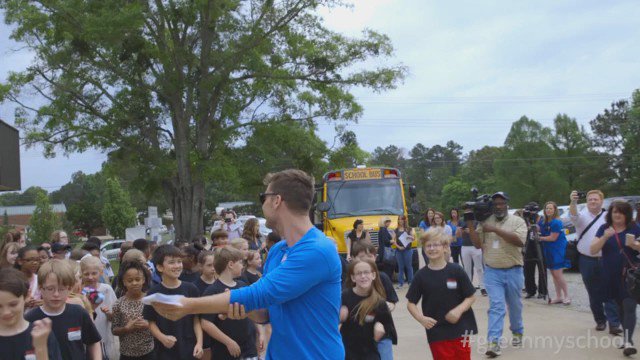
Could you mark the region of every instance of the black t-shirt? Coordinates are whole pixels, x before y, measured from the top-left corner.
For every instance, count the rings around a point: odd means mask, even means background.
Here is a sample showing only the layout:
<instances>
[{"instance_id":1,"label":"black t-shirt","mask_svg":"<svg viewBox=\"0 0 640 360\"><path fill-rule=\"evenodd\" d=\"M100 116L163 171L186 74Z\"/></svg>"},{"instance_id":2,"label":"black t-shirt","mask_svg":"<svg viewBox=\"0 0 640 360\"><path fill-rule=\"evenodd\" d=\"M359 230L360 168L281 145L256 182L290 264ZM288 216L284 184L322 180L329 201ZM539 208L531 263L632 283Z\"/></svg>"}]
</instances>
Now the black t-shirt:
<instances>
[{"instance_id":1,"label":"black t-shirt","mask_svg":"<svg viewBox=\"0 0 640 360\"><path fill-rule=\"evenodd\" d=\"M391 338L393 343L397 343L397 335L391 314L387 306L385 301L381 301L375 309L368 315L363 325L360 325L357 315L359 303L366 298L358 295L354 293L353 289L345 289L342 294L342 305L347 307L349 311L348 319L342 324L340 331L345 349L345 360L368 360L381 359L377 349L377 344L373 337L374 323L379 322L384 326L385 332L385 337Z\"/></svg>"},{"instance_id":2,"label":"black t-shirt","mask_svg":"<svg viewBox=\"0 0 640 360\"><path fill-rule=\"evenodd\" d=\"M259 280L262 277L258 274L253 274L250 272L244 269L241 279L247 286L251 285Z\"/></svg>"},{"instance_id":3,"label":"black t-shirt","mask_svg":"<svg viewBox=\"0 0 640 360\"><path fill-rule=\"evenodd\" d=\"M85 359L86 351L85 346L101 341L101 337L96 328L88 312L82 306L73 304L66 304L62 313L58 315L48 315L39 307L31 310L25 315L25 319L30 322L34 322L49 317L52 322L52 331L59 344L59 348L63 359L68 360L80 360Z\"/></svg>"},{"instance_id":4,"label":"black t-shirt","mask_svg":"<svg viewBox=\"0 0 640 360\"><path fill-rule=\"evenodd\" d=\"M429 343L445 340L453 340L471 334L477 334L477 326L472 308L465 312L456 324L451 324L445 320L446 314L461 303L465 299L474 295L475 289L464 271L459 265L452 263L447 263L444 269L438 270L431 270L427 265L417 272L406 295L409 302L416 304L422 299L422 311L424 315L435 319L438 323L431 329L426 331Z\"/></svg>"},{"instance_id":5,"label":"black t-shirt","mask_svg":"<svg viewBox=\"0 0 640 360\"><path fill-rule=\"evenodd\" d=\"M184 282L194 283L199 278L201 274L199 272L195 272L184 270L183 270L179 278L179 280L183 281Z\"/></svg>"},{"instance_id":6,"label":"black t-shirt","mask_svg":"<svg viewBox=\"0 0 640 360\"><path fill-rule=\"evenodd\" d=\"M196 340L194 329L194 315L188 315L176 321L169 320L159 315L152 306L145 305L143 309L143 319L155 322L161 332L166 335L173 336L178 340L170 350L166 348L155 338L156 359L161 360L165 359L170 360L194 359L193 352L195 346ZM194 284L183 281L177 288L167 288L161 283L153 286L147 294L161 293L168 295L182 295L186 297L199 297L200 295L197 288Z\"/></svg>"},{"instance_id":7,"label":"black t-shirt","mask_svg":"<svg viewBox=\"0 0 640 360\"><path fill-rule=\"evenodd\" d=\"M200 296L202 296L208 287L212 285L213 283L210 284L203 281L201 277L199 277L192 283L195 285L199 292Z\"/></svg>"},{"instance_id":8,"label":"black t-shirt","mask_svg":"<svg viewBox=\"0 0 640 360\"><path fill-rule=\"evenodd\" d=\"M387 274L383 272L379 272L381 282L384 288L386 295L386 301L396 304L399 300L397 294L393 286L392 282Z\"/></svg>"},{"instance_id":9,"label":"black t-shirt","mask_svg":"<svg viewBox=\"0 0 640 360\"><path fill-rule=\"evenodd\" d=\"M25 360L26 355L35 354L32 344L33 340L31 334L33 328L33 324L29 324L28 328L24 331L18 334L11 336L0 336L0 359L7 360ZM62 360L58 343L53 332L49 334L47 343L49 359L52 360Z\"/></svg>"},{"instance_id":10,"label":"black t-shirt","mask_svg":"<svg viewBox=\"0 0 640 360\"><path fill-rule=\"evenodd\" d=\"M251 320L247 318L240 320L233 320L229 319L221 320L217 314L203 314L202 318L212 323L237 343L241 350L240 358L254 357L258 356L256 345L256 326ZM232 287L227 286L218 279L215 283L208 287L203 296L213 295L225 292L226 289L232 290L248 286L241 281L236 281L236 285ZM227 347L223 344L212 338L212 351L213 357L217 360L237 359L229 354Z\"/></svg>"}]
</instances>

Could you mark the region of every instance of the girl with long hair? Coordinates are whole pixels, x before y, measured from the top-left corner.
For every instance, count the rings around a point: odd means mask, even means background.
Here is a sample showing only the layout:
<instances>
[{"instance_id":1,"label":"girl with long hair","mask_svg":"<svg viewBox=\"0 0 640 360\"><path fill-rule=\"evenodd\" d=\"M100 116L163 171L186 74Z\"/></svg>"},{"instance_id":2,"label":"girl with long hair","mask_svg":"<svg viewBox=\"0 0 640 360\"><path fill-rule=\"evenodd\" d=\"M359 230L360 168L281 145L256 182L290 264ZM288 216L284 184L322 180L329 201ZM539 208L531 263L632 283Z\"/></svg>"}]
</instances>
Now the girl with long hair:
<instances>
[{"instance_id":1,"label":"girl with long hair","mask_svg":"<svg viewBox=\"0 0 640 360\"><path fill-rule=\"evenodd\" d=\"M260 250L263 246L263 240L259 230L260 230L260 226L259 222L257 218L252 218L245 221L242 237L248 241L249 249L252 250Z\"/></svg>"},{"instance_id":2,"label":"girl with long hair","mask_svg":"<svg viewBox=\"0 0 640 360\"><path fill-rule=\"evenodd\" d=\"M549 304L557 304L562 303L568 306L571 302L568 293L568 287L563 275L563 269L570 267L565 257L567 242L562 222L559 218L559 213L558 208L555 202L549 200L544 207L544 217L537 223L540 230L540 235L539 240L541 241L542 249L546 267L551 273L556 293L556 299L553 300L549 299Z\"/></svg>"},{"instance_id":3,"label":"girl with long hair","mask_svg":"<svg viewBox=\"0 0 640 360\"><path fill-rule=\"evenodd\" d=\"M0 269L11 267L14 267L20 248L19 244L16 242L6 243L0 252Z\"/></svg>"},{"instance_id":4,"label":"girl with long hair","mask_svg":"<svg viewBox=\"0 0 640 360\"><path fill-rule=\"evenodd\" d=\"M369 260L356 260L349 265L345 288L342 294L342 305L340 311L341 332L345 350L345 359L349 360L374 359L381 359L377 346L377 342L386 336L392 339L393 344L397 344L397 335L391 314L385 300L386 296L385 291L381 282L378 270L374 262Z\"/></svg>"}]
</instances>

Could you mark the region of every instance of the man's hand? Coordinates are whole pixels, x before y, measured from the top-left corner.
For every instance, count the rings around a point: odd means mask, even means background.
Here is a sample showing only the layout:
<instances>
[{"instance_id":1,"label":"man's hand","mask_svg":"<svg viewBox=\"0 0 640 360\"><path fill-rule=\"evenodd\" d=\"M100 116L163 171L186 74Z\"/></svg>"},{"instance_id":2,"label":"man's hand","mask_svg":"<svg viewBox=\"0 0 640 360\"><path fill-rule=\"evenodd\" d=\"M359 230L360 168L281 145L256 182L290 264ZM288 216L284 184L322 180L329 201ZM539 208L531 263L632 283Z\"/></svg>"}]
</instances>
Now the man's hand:
<instances>
[{"instance_id":1,"label":"man's hand","mask_svg":"<svg viewBox=\"0 0 640 360\"><path fill-rule=\"evenodd\" d=\"M575 190L573 190L570 195L570 202L575 203L577 203L579 199L578 192Z\"/></svg>"},{"instance_id":2,"label":"man's hand","mask_svg":"<svg viewBox=\"0 0 640 360\"><path fill-rule=\"evenodd\" d=\"M177 341L177 339L173 336L168 336L166 335L160 339L161 342L165 348L170 349L174 347Z\"/></svg>"},{"instance_id":3,"label":"man's hand","mask_svg":"<svg viewBox=\"0 0 640 360\"><path fill-rule=\"evenodd\" d=\"M420 321L421 325L427 329L430 329L434 327L437 323L438 322L434 319L430 317L424 316Z\"/></svg>"},{"instance_id":4,"label":"man's hand","mask_svg":"<svg viewBox=\"0 0 640 360\"><path fill-rule=\"evenodd\" d=\"M233 303L235 304L229 304L228 312L227 314L227 318L234 320L239 320L247 318L247 313L246 313L244 305L242 305L238 303Z\"/></svg>"},{"instance_id":5,"label":"man's hand","mask_svg":"<svg viewBox=\"0 0 640 360\"><path fill-rule=\"evenodd\" d=\"M52 328L52 321L48 318L43 318L45 319L35 321L31 332L32 340L32 346L36 349L47 346L48 337L51 332Z\"/></svg>"},{"instance_id":6,"label":"man's hand","mask_svg":"<svg viewBox=\"0 0 640 360\"><path fill-rule=\"evenodd\" d=\"M487 233L491 233L495 232L498 228L496 226L489 224L483 224L482 226L483 232Z\"/></svg>"},{"instance_id":7,"label":"man's hand","mask_svg":"<svg viewBox=\"0 0 640 360\"><path fill-rule=\"evenodd\" d=\"M235 358L239 357L241 354L241 350L239 346L234 340L230 339L229 338L229 342L226 344L225 345L230 355Z\"/></svg>"},{"instance_id":8,"label":"man's hand","mask_svg":"<svg viewBox=\"0 0 640 360\"><path fill-rule=\"evenodd\" d=\"M455 308L454 308L446 314L445 319L448 322L452 324L456 324L459 320L462 314L460 311Z\"/></svg>"},{"instance_id":9,"label":"man's hand","mask_svg":"<svg viewBox=\"0 0 640 360\"><path fill-rule=\"evenodd\" d=\"M183 296L180 300L181 305L177 305L160 303L156 302L152 303L152 306L157 313L161 316L170 320L176 321L180 319L185 316L190 314L186 308L187 298Z\"/></svg>"}]
</instances>

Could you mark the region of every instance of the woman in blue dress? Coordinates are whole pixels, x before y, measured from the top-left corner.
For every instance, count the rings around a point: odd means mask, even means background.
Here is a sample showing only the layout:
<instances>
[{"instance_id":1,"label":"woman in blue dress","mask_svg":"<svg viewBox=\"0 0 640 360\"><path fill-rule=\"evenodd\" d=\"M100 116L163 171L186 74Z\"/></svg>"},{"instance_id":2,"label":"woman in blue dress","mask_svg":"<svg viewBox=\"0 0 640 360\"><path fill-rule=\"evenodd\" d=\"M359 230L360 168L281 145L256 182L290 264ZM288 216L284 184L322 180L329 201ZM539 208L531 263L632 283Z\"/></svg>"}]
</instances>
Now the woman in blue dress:
<instances>
[{"instance_id":1,"label":"woman in blue dress","mask_svg":"<svg viewBox=\"0 0 640 360\"><path fill-rule=\"evenodd\" d=\"M640 235L640 227L634 222L632 206L628 202L619 200L612 202L606 214L606 222L597 231L589 251L594 255L602 250L602 277L607 293L607 300L614 300L618 306L625 337L624 341L623 354L628 356L638 353L633 344L633 335L636 323L636 302L629 293L625 283L625 275L628 269L638 267L638 258L640 247L637 240ZM627 243L627 235L633 237L635 241Z\"/></svg>"},{"instance_id":2,"label":"woman in blue dress","mask_svg":"<svg viewBox=\"0 0 640 360\"><path fill-rule=\"evenodd\" d=\"M461 249L463 240L462 238L461 229L463 225L459 218L459 213L457 208L452 208L450 211L450 220L446 223L451 227L453 235L453 239L450 245L451 253L453 260L456 264L460 264L461 253Z\"/></svg>"},{"instance_id":3,"label":"woman in blue dress","mask_svg":"<svg viewBox=\"0 0 640 360\"><path fill-rule=\"evenodd\" d=\"M538 223L540 230L540 238L546 268L550 270L556 292L556 298L553 300L549 299L549 304L557 304L562 303L566 305L570 304L571 300L568 294L567 284L563 274L563 270L570 267L568 262L565 257L567 242L562 222L559 218L559 212L556 203L549 201L544 205L544 216Z\"/></svg>"}]
</instances>

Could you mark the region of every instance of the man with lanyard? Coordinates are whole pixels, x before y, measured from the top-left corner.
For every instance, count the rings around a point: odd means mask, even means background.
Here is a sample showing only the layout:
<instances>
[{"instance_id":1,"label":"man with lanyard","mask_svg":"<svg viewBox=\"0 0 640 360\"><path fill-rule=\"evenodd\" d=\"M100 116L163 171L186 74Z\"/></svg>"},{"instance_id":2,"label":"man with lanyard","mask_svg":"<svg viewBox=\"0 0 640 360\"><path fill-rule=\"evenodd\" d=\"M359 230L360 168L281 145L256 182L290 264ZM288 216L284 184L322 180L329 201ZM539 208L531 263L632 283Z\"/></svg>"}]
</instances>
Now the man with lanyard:
<instances>
[{"instance_id":1,"label":"man with lanyard","mask_svg":"<svg viewBox=\"0 0 640 360\"><path fill-rule=\"evenodd\" d=\"M233 320L244 316L244 308L250 312L249 317L260 324L270 321L273 331L267 351L267 359L312 359L343 360L345 356L342 340L338 327L341 302L341 263L334 243L312 224L309 217L314 191L314 179L301 170L287 170L266 176L267 190L259 195L268 227L275 230L284 239L271 247L265 263L263 277L257 282L250 286L211 296L196 298L181 298L178 306L153 302L154 309L162 316L173 320L189 314L212 313L227 313Z\"/></svg>"},{"instance_id":2,"label":"man with lanyard","mask_svg":"<svg viewBox=\"0 0 640 360\"><path fill-rule=\"evenodd\" d=\"M579 253L579 267L585 287L588 293L591 311L596 322L596 331L604 331L608 321L610 334L617 335L622 333L616 305L612 300L606 300L605 287L602 276L601 257L601 252L594 256L590 252L590 247L600 226L605 223L606 211L602 207L604 195L600 190L590 190L586 196L586 208L579 212L577 206L579 198L578 192L574 190L570 195L570 206L569 211L571 220L575 226L578 237L577 249Z\"/></svg>"},{"instance_id":3,"label":"man with lanyard","mask_svg":"<svg viewBox=\"0 0 640 360\"><path fill-rule=\"evenodd\" d=\"M524 280L522 247L524 246L528 229L525 222L522 218L508 215L508 202L509 198L504 192L498 192L492 195L493 205L493 214L479 225L476 230L469 222L469 235L475 247L483 249L483 259L485 264L484 277L484 283L490 302L488 313L488 346L486 355L491 358L501 355L501 348L500 341L503 331L504 319L508 307L513 346L521 346L523 333L522 307L521 292Z\"/></svg>"}]
</instances>

